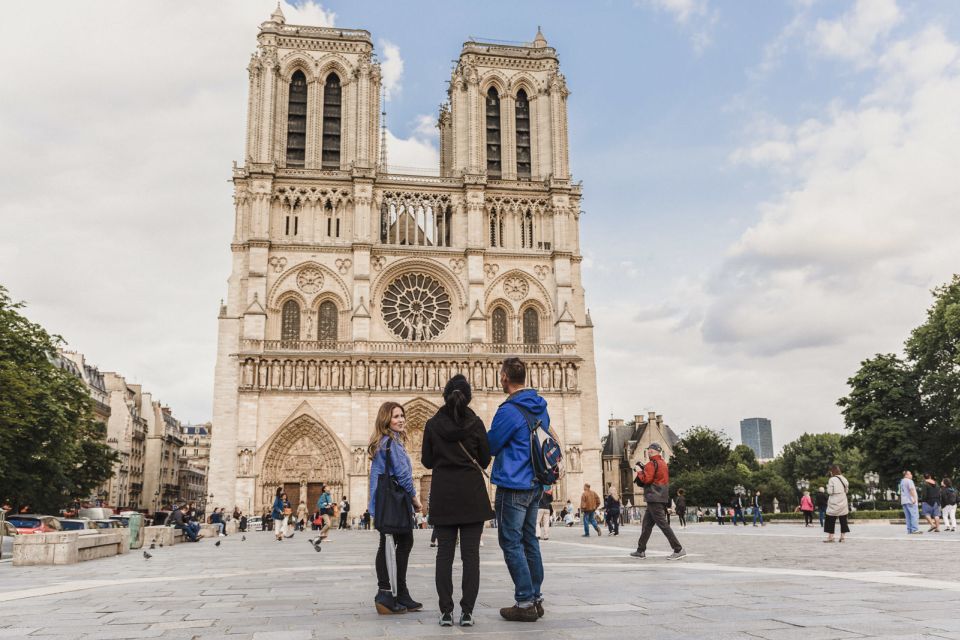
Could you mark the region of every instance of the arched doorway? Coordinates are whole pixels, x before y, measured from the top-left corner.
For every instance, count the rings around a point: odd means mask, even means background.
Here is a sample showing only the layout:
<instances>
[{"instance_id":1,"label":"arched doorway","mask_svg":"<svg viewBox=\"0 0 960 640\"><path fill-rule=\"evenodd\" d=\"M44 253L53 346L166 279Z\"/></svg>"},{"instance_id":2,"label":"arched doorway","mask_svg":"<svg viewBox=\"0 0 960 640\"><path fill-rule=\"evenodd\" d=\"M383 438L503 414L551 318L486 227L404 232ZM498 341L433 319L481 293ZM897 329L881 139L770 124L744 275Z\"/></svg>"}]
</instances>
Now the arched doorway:
<instances>
[{"instance_id":1,"label":"arched doorway","mask_svg":"<svg viewBox=\"0 0 960 640\"><path fill-rule=\"evenodd\" d=\"M312 513L319 497L321 484L325 484L336 501L345 493L345 479L343 454L334 436L325 427L309 416L301 416L282 428L267 445L260 474L261 508L272 504L276 488L282 485L295 512L298 504L302 499Z\"/></svg>"},{"instance_id":2,"label":"arched doorway","mask_svg":"<svg viewBox=\"0 0 960 640\"><path fill-rule=\"evenodd\" d=\"M436 413L438 407L430 402L422 398L417 398L404 405L404 412L406 417L407 449L413 464L414 482L419 496L427 513L429 513L429 501L432 472L421 465L421 454L425 422Z\"/></svg>"}]
</instances>

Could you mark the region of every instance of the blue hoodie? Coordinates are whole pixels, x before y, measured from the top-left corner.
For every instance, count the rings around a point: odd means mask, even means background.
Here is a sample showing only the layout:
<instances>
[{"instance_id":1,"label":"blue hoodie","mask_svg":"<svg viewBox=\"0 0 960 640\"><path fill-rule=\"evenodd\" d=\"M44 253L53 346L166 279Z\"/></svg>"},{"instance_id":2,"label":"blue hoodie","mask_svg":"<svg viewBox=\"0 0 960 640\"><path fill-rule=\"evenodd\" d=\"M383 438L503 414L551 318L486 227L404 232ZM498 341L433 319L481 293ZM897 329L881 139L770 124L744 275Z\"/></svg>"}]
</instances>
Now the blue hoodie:
<instances>
[{"instance_id":1,"label":"blue hoodie","mask_svg":"<svg viewBox=\"0 0 960 640\"><path fill-rule=\"evenodd\" d=\"M533 389L523 389L511 395L506 402L502 403L494 416L488 436L491 455L495 456L491 478L492 483L502 488L515 489L531 489L535 487L532 463L530 459L530 437L528 425L524 415L513 403L521 405L542 421L543 428L549 428L550 420L547 411L547 402Z\"/></svg>"}]
</instances>

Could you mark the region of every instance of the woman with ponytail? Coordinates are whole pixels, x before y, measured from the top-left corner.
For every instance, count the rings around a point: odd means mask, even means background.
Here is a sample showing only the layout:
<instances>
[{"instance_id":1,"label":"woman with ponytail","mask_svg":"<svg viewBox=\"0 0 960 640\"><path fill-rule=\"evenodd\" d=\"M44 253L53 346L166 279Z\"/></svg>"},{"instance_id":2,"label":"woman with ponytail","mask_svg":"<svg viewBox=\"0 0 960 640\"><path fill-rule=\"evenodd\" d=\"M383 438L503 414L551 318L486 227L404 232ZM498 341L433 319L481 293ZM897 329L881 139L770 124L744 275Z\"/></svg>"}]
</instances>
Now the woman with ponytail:
<instances>
[{"instance_id":1,"label":"woman with ponytail","mask_svg":"<svg viewBox=\"0 0 960 640\"><path fill-rule=\"evenodd\" d=\"M452 626L454 610L452 572L456 543L459 534L463 569L460 626L473 626L472 614L479 590L479 548L484 522L494 517L484 477L491 458L484 424L468 406L472 395L470 385L464 376L457 374L447 383L443 392L444 404L425 426L421 459L424 467L433 470L429 502L430 522L433 526L439 545L436 563L435 577L441 614L440 626Z\"/></svg>"}]
</instances>

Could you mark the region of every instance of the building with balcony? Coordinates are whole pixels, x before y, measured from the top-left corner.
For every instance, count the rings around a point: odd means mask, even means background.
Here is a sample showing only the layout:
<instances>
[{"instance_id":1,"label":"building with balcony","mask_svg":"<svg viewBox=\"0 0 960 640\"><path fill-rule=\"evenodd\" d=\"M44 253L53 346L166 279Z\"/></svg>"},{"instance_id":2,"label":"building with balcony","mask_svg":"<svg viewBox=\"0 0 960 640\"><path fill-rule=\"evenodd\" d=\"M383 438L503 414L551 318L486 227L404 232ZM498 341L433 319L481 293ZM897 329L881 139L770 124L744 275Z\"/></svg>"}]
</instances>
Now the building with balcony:
<instances>
[{"instance_id":1,"label":"building with balcony","mask_svg":"<svg viewBox=\"0 0 960 640\"><path fill-rule=\"evenodd\" d=\"M172 505L180 499L179 478L179 455L183 444L180 422L174 418L170 409L153 399L152 395L137 388L141 400L140 411L145 420L146 426L142 496L145 503L141 506L152 511Z\"/></svg>"},{"instance_id":2,"label":"building with balcony","mask_svg":"<svg viewBox=\"0 0 960 640\"><path fill-rule=\"evenodd\" d=\"M439 114L440 165L430 172L412 172L389 167L380 129L381 68L374 58L372 34L362 30L288 25L279 8L259 29L257 49L248 63L249 93L245 163L234 168L235 220L227 298L220 309L209 483L214 505L258 512L282 485L293 503L316 500L321 482L360 505L369 491L367 447L378 408L387 399L404 405L418 491L428 501L431 474L418 463L424 424L442 403L440 392L450 376L463 372L474 386L473 408L488 424L504 397L499 386L499 365L506 356L520 356L528 366L528 385L537 388L549 403L552 424L566 449L568 475L555 494L558 500L578 497L583 481L599 486L602 480L592 324L582 289L579 237L581 186L572 180L568 163L566 84L556 53L539 31L531 43L512 45L471 41L464 43Z\"/></svg>"}]
</instances>

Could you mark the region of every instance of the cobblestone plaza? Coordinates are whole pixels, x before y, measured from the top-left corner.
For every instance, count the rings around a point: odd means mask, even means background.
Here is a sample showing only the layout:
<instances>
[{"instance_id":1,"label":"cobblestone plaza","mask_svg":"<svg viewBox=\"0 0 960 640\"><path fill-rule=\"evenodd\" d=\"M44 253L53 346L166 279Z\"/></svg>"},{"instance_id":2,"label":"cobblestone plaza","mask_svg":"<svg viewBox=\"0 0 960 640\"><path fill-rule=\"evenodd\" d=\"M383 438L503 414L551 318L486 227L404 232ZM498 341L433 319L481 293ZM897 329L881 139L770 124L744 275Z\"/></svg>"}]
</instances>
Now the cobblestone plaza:
<instances>
[{"instance_id":1,"label":"cobblestone plaza","mask_svg":"<svg viewBox=\"0 0 960 640\"><path fill-rule=\"evenodd\" d=\"M682 562L665 562L669 549L656 531L645 561L629 559L640 527L628 526L620 537L582 538L580 529L553 528L550 541L542 544L546 573L544 586L546 617L533 625L501 621L497 609L510 603L513 590L493 530L487 530L481 554L481 587L474 628L440 629L433 577L434 549L429 548L429 531L417 532L409 573L412 594L426 604L422 612L386 617L377 615L373 607L376 532L342 531L334 534L318 555L302 533L280 544L261 531L224 538L218 548L211 540L154 550L149 561L140 552L64 567L16 567L0 562L0 638L46 637L69 638L240 638L265 639L435 637L462 636L509 638L548 634L555 638L804 638L960 638L960 568L949 560L960 548L958 535L946 533L907 537L899 525L856 525L845 544L822 544L820 531L782 523L758 529L704 524L691 526L678 534L690 554Z\"/></svg>"}]
</instances>

